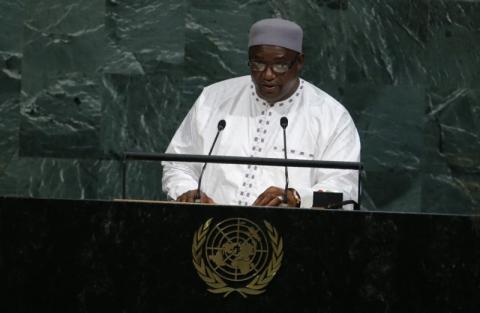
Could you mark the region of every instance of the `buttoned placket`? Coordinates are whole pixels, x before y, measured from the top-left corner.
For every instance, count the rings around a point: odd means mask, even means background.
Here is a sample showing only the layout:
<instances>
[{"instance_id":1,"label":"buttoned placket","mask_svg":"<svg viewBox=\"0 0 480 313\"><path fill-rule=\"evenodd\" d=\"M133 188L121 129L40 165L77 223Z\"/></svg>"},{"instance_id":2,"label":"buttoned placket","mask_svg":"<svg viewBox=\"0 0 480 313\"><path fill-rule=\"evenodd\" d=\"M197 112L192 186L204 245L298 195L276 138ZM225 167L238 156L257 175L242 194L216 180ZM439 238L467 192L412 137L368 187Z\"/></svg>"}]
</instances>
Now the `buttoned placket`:
<instances>
[{"instance_id":1,"label":"buttoned placket","mask_svg":"<svg viewBox=\"0 0 480 313\"><path fill-rule=\"evenodd\" d=\"M283 102L277 103L271 106L258 96L255 91L253 84L250 87L252 98L256 107L260 107L260 114L256 118L255 128L253 141L250 150L250 157L259 157L263 155L265 151L266 137L272 130L271 128L274 123L273 118L278 115L272 112L277 108L282 108L286 104L291 104L300 94L301 89L303 89L303 81L301 80L300 88L293 96ZM239 190L239 198L237 202L240 205L248 205L253 204L257 196L254 192L256 179L258 179L258 173L259 167L256 165L247 165L247 169L244 175L242 184Z\"/></svg>"}]
</instances>

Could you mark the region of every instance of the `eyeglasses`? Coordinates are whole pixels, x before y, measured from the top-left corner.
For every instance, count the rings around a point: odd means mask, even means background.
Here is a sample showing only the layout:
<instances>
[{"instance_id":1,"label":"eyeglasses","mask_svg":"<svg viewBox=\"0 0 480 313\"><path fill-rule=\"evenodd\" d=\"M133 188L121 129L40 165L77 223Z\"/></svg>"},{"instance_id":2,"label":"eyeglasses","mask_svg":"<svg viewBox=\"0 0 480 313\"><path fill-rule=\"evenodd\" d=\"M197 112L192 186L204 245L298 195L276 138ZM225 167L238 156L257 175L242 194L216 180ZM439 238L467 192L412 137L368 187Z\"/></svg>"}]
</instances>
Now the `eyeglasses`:
<instances>
[{"instance_id":1,"label":"eyeglasses","mask_svg":"<svg viewBox=\"0 0 480 313\"><path fill-rule=\"evenodd\" d=\"M248 65L252 71L257 72L262 72L266 70L267 66L270 66L273 71L277 74L283 74L289 71L292 67L297 61L296 57L294 60L289 63L275 63L271 64L253 60L249 60Z\"/></svg>"}]
</instances>

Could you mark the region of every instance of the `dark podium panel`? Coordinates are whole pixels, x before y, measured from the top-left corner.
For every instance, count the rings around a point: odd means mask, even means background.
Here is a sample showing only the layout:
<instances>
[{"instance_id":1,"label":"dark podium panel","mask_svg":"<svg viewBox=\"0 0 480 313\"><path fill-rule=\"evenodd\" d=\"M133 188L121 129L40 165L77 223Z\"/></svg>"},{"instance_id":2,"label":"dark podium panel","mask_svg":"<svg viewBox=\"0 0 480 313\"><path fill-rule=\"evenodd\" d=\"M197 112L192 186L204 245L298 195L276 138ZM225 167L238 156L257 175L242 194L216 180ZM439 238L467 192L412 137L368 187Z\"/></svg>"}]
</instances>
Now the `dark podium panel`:
<instances>
[{"instance_id":1,"label":"dark podium panel","mask_svg":"<svg viewBox=\"0 0 480 313\"><path fill-rule=\"evenodd\" d=\"M463 216L334 211L224 206L188 205L164 203L84 201L0 198L0 312L256 312L359 312L478 312L480 305L480 220L478 216ZM281 265L261 295L243 295L238 292L227 294L212 294L194 266L192 254L202 243L193 248L194 238L211 217L211 228L219 221L241 220L264 226L266 220L272 228L263 232L282 240L270 245L282 252Z\"/></svg>"}]
</instances>

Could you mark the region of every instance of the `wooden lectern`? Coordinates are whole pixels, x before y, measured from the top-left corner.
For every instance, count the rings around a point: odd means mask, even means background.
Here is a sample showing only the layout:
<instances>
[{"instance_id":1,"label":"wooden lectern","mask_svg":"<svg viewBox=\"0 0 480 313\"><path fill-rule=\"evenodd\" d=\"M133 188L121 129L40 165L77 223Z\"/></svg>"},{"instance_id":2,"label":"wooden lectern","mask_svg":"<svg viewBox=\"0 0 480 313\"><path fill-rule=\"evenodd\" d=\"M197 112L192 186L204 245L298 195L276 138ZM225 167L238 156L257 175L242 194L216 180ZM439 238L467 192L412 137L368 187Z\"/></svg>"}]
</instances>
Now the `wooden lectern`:
<instances>
[{"instance_id":1,"label":"wooden lectern","mask_svg":"<svg viewBox=\"0 0 480 313\"><path fill-rule=\"evenodd\" d=\"M167 203L88 201L0 198L0 282L1 290L0 313L19 312L147 312L239 312L323 312L359 312L476 312L480 306L480 221L478 216L411 214L351 211L199 205Z\"/></svg>"}]
</instances>

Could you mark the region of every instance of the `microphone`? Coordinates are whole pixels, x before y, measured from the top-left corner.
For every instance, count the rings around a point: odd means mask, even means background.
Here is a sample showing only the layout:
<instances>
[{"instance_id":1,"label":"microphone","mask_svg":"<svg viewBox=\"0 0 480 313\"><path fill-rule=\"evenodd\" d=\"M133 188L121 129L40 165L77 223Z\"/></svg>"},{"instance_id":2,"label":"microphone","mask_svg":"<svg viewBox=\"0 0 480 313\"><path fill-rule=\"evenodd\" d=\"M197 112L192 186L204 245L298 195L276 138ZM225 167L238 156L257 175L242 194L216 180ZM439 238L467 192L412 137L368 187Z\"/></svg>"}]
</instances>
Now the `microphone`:
<instances>
[{"instance_id":1,"label":"microphone","mask_svg":"<svg viewBox=\"0 0 480 313\"><path fill-rule=\"evenodd\" d=\"M286 128L288 125L288 121L287 117L283 116L280 120L280 124L283 130L284 152L284 157L286 161L287 159L287 154L286 133ZM281 206L286 207L288 206L288 186L289 182L288 173L288 169L286 165L285 168L285 186L283 198L283 202L282 202Z\"/></svg>"},{"instance_id":2,"label":"microphone","mask_svg":"<svg viewBox=\"0 0 480 313\"><path fill-rule=\"evenodd\" d=\"M218 122L217 129L217 133L215 137L209 152L207 156L210 156L212 152L220 133L226 126L226 121L222 119ZM194 198L194 202L196 203L200 203L201 193L201 183L202 179L207 163L208 162L205 162L202 168L201 173L199 177L197 191Z\"/></svg>"}]
</instances>

